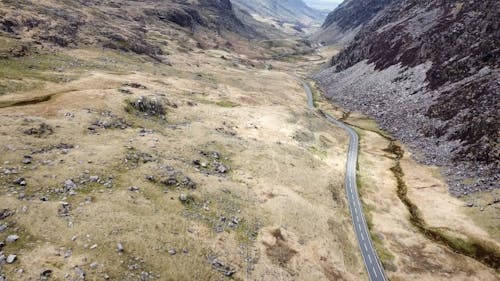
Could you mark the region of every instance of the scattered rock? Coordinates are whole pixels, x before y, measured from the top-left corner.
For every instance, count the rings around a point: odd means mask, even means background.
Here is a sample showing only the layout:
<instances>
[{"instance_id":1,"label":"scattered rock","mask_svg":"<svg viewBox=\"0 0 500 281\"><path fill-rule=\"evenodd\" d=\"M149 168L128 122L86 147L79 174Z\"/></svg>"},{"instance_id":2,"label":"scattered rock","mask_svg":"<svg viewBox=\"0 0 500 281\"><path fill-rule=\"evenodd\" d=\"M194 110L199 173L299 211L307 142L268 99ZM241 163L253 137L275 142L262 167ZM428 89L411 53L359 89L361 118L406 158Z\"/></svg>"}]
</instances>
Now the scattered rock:
<instances>
[{"instance_id":1,"label":"scattered rock","mask_svg":"<svg viewBox=\"0 0 500 281\"><path fill-rule=\"evenodd\" d=\"M131 186L127 189L130 191L134 192L138 192L139 190L139 188L135 186Z\"/></svg>"},{"instance_id":2,"label":"scattered rock","mask_svg":"<svg viewBox=\"0 0 500 281\"><path fill-rule=\"evenodd\" d=\"M64 182L64 186L65 192L67 192L77 188L77 185L72 181L74 180L69 179Z\"/></svg>"},{"instance_id":3,"label":"scattered rock","mask_svg":"<svg viewBox=\"0 0 500 281\"><path fill-rule=\"evenodd\" d=\"M172 248L168 250L168 253L172 256L177 254L177 252L175 248Z\"/></svg>"},{"instance_id":4,"label":"scattered rock","mask_svg":"<svg viewBox=\"0 0 500 281\"><path fill-rule=\"evenodd\" d=\"M27 155L25 156L24 157L22 161L22 163L27 165L32 163L33 158L31 157L33 156Z\"/></svg>"},{"instance_id":5,"label":"scattered rock","mask_svg":"<svg viewBox=\"0 0 500 281\"><path fill-rule=\"evenodd\" d=\"M181 184L186 187L192 189L196 189L197 186L195 182L190 179L189 177L186 177L182 180Z\"/></svg>"},{"instance_id":6,"label":"scattered rock","mask_svg":"<svg viewBox=\"0 0 500 281\"><path fill-rule=\"evenodd\" d=\"M470 202L469 202L465 205L468 207L473 207L474 205L474 203Z\"/></svg>"},{"instance_id":7,"label":"scattered rock","mask_svg":"<svg viewBox=\"0 0 500 281\"><path fill-rule=\"evenodd\" d=\"M92 122L88 129L90 131L95 134L98 128L105 129L119 129L124 130L131 126L130 125L125 119L121 117L117 117L113 116L102 120L97 120Z\"/></svg>"},{"instance_id":8,"label":"scattered rock","mask_svg":"<svg viewBox=\"0 0 500 281\"><path fill-rule=\"evenodd\" d=\"M212 158L216 159L220 159L220 153L216 151L213 151L211 154Z\"/></svg>"},{"instance_id":9,"label":"scattered rock","mask_svg":"<svg viewBox=\"0 0 500 281\"><path fill-rule=\"evenodd\" d=\"M217 161L214 162L215 170L215 171L221 174L224 174L228 172L229 170L229 168L222 163Z\"/></svg>"},{"instance_id":10,"label":"scattered rock","mask_svg":"<svg viewBox=\"0 0 500 281\"><path fill-rule=\"evenodd\" d=\"M45 280L51 277L53 272L52 270L48 269L44 270L40 275L41 279L44 280Z\"/></svg>"},{"instance_id":11,"label":"scattered rock","mask_svg":"<svg viewBox=\"0 0 500 281\"><path fill-rule=\"evenodd\" d=\"M13 235L15 234L7 236L6 241L8 243L12 243L17 241L20 237L17 235Z\"/></svg>"},{"instance_id":12,"label":"scattered rock","mask_svg":"<svg viewBox=\"0 0 500 281\"><path fill-rule=\"evenodd\" d=\"M58 215L62 217L70 216L71 206L69 203L65 202L61 202L61 206L58 210Z\"/></svg>"},{"instance_id":13,"label":"scattered rock","mask_svg":"<svg viewBox=\"0 0 500 281\"><path fill-rule=\"evenodd\" d=\"M24 179L26 178L21 177L16 179L12 182L15 184L21 186L26 186L27 184L26 180Z\"/></svg>"},{"instance_id":14,"label":"scattered rock","mask_svg":"<svg viewBox=\"0 0 500 281\"><path fill-rule=\"evenodd\" d=\"M96 249L98 246L99 245L95 244L93 245L88 249L92 250Z\"/></svg>"},{"instance_id":15,"label":"scattered rock","mask_svg":"<svg viewBox=\"0 0 500 281\"><path fill-rule=\"evenodd\" d=\"M38 128L31 128L24 131L23 133L27 135L32 135L38 137L46 136L51 135L54 133L54 129L49 125L45 123L41 123Z\"/></svg>"},{"instance_id":16,"label":"scattered rock","mask_svg":"<svg viewBox=\"0 0 500 281\"><path fill-rule=\"evenodd\" d=\"M184 194L182 194L179 196L179 200L183 203L186 203L189 199L188 195Z\"/></svg>"},{"instance_id":17,"label":"scattered rock","mask_svg":"<svg viewBox=\"0 0 500 281\"><path fill-rule=\"evenodd\" d=\"M125 83L121 86L128 87L129 87L137 89L147 89L147 87L141 84L134 82L129 82Z\"/></svg>"},{"instance_id":18,"label":"scattered rock","mask_svg":"<svg viewBox=\"0 0 500 281\"><path fill-rule=\"evenodd\" d=\"M124 245L123 247L122 243L118 243L117 246L117 251L120 252L124 252Z\"/></svg>"},{"instance_id":19,"label":"scattered rock","mask_svg":"<svg viewBox=\"0 0 500 281\"><path fill-rule=\"evenodd\" d=\"M90 182L99 182L100 180L99 176L90 176L89 179Z\"/></svg>"},{"instance_id":20,"label":"scattered rock","mask_svg":"<svg viewBox=\"0 0 500 281\"><path fill-rule=\"evenodd\" d=\"M93 269L97 269L99 265L97 262L94 262L90 264L90 268Z\"/></svg>"},{"instance_id":21,"label":"scattered rock","mask_svg":"<svg viewBox=\"0 0 500 281\"><path fill-rule=\"evenodd\" d=\"M233 276L236 272L237 271L230 266L226 265L221 261L215 257L209 257L209 260L211 264L214 269L220 272L226 276L229 277Z\"/></svg>"},{"instance_id":22,"label":"scattered rock","mask_svg":"<svg viewBox=\"0 0 500 281\"><path fill-rule=\"evenodd\" d=\"M8 256L6 260L6 262L7 264L11 264L15 262L17 260L17 256L13 254L12 254Z\"/></svg>"},{"instance_id":23,"label":"scattered rock","mask_svg":"<svg viewBox=\"0 0 500 281\"><path fill-rule=\"evenodd\" d=\"M75 267L75 272L77 276L77 279L76 280L80 281L84 281L86 277L86 275L85 271L79 268L80 267Z\"/></svg>"},{"instance_id":24,"label":"scattered rock","mask_svg":"<svg viewBox=\"0 0 500 281\"><path fill-rule=\"evenodd\" d=\"M13 215L14 213L14 212L8 209L3 209L1 210L0 211L0 220L3 220L8 217Z\"/></svg>"},{"instance_id":25,"label":"scattered rock","mask_svg":"<svg viewBox=\"0 0 500 281\"><path fill-rule=\"evenodd\" d=\"M125 163L127 163L131 165L136 166L140 163L145 163L152 162L156 159L150 154L143 152L137 151L134 149L130 149L127 153L126 157L125 158Z\"/></svg>"},{"instance_id":26,"label":"scattered rock","mask_svg":"<svg viewBox=\"0 0 500 281\"><path fill-rule=\"evenodd\" d=\"M133 94L132 91L126 88L122 88L118 89L119 92L125 94L129 95Z\"/></svg>"},{"instance_id":27,"label":"scattered rock","mask_svg":"<svg viewBox=\"0 0 500 281\"><path fill-rule=\"evenodd\" d=\"M166 112L164 107L162 103L154 97L145 97L143 96L135 101L128 101L127 108L126 106L126 111L130 113L134 110L142 113L146 116L165 116Z\"/></svg>"},{"instance_id":28,"label":"scattered rock","mask_svg":"<svg viewBox=\"0 0 500 281\"><path fill-rule=\"evenodd\" d=\"M64 256L62 256L66 259L72 256L72 252L73 253L71 249L68 249L64 254Z\"/></svg>"},{"instance_id":29,"label":"scattered rock","mask_svg":"<svg viewBox=\"0 0 500 281\"><path fill-rule=\"evenodd\" d=\"M167 186L173 186L177 184L178 183L176 177L172 175L170 176L166 179L162 181L163 184Z\"/></svg>"}]
</instances>

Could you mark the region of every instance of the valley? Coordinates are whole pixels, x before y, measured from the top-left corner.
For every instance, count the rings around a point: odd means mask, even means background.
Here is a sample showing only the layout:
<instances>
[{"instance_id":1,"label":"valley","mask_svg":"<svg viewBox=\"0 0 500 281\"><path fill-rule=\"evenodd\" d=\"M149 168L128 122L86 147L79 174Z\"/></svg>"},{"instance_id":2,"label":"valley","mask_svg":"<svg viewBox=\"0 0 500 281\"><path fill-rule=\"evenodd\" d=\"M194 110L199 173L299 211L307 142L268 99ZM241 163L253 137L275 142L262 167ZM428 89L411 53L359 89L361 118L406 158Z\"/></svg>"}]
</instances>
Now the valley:
<instances>
[{"instance_id":1,"label":"valley","mask_svg":"<svg viewBox=\"0 0 500 281\"><path fill-rule=\"evenodd\" d=\"M319 46L305 38L289 34L261 20L242 15L226 1L146 1L142 7L129 0L104 6L99 0L80 6L73 1L45 1L41 5L23 6L21 17L7 3L0 3L2 13L0 47L0 280L353 280L372 280L356 235L356 214L364 213L370 236L388 280L458 280L496 281L499 277L500 243L499 188L452 197L443 168L419 161L418 150L400 141L369 116L349 106L342 107L328 91L336 84L322 85L317 73L325 78L332 57L345 49L339 45ZM351 135L326 115L348 124L359 136L356 162L348 158ZM361 205L353 215L348 204L358 193L345 193L356 180ZM114 28L107 32L92 27L104 19ZM74 9L70 16L57 12L56 6L63 10ZM356 173L357 178L346 181L346 173ZM76 23L75 32L62 28ZM362 79L358 72L351 77ZM310 86L310 95L303 89Z\"/></svg>"}]
</instances>

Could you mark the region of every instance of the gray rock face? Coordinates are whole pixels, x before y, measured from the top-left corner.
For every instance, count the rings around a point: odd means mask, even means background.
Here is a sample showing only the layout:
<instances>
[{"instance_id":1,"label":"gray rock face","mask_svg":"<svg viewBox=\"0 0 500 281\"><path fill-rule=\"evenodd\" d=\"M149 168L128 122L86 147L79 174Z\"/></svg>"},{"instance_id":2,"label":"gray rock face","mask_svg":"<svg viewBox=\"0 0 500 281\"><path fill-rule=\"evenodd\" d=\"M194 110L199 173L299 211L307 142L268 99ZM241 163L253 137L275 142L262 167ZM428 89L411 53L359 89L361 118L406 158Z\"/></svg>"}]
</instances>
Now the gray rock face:
<instances>
[{"instance_id":1,"label":"gray rock face","mask_svg":"<svg viewBox=\"0 0 500 281\"><path fill-rule=\"evenodd\" d=\"M329 13L321 28L313 37L315 40L331 44L345 44L350 42L360 30L362 26L368 23L384 10L388 6L396 0L346 0L333 11Z\"/></svg>"},{"instance_id":2,"label":"gray rock face","mask_svg":"<svg viewBox=\"0 0 500 281\"><path fill-rule=\"evenodd\" d=\"M500 80L500 31L498 19L500 15L500 2L494 0L478 1L428 1L402 0L391 3L374 18L366 23L348 47L332 59L330 68L314 76L326 90L331 99L350 110L359 110L376 119L384 129L410 146L412 150L422 152L421 162L447 167L445 173L449 180L451 193L458 195L500 187L500 154L499 148L500 108L499 96ZM350 2L365 2L362 0L351 0ZM476 179L473 183L464 179Z\"/></svg>"}]
</instances>

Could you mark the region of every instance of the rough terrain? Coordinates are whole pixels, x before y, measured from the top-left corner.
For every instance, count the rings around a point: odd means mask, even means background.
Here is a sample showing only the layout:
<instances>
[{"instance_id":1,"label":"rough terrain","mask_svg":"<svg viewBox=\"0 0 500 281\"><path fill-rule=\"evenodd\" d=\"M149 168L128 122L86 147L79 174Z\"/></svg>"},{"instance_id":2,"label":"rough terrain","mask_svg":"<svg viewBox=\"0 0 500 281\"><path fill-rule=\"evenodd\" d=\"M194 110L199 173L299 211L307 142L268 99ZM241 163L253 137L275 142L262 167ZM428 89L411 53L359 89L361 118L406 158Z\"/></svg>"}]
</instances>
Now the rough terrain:
<instances>
[{"instance_id":1,"label":"rough terrain","mask_svg":"<svg viewBox=\"0 0 500 281\"><path fill-rule=\"evenodd\" d=\"M331 98L347 108L361 111L376 119L384 129L410 146L416 157L425 163L443 166L450 183L450 192L457 196L499 188L500 160L499 143L500 113L499 92L499 55L500 33L498 17L500 9L498 1L466 2L462 1L440 2L407 0L391 4L379 15L365 25L346 49L332 59L331 66L316 76Z\"/></svg>"},{"instance_id":2,"label":"rough terrain","mask_svg":"<svg viewBox=\"0 0 500 281\"><path fill-rule=\"evenodd\" d=\"M234 34L225 34L225 38L207 36L204 47L188 27L167 26L156 36L163 53L160 60L153 56L82 43L66 48L42 42L44 49L30 50L26 55L17 57L9 53L1 62L10 69L0 79L6 85L16 82L20 87L8 88L0 98L0 212L0 267L0 276L9 280L103 280L218 280L225 279L246 280L305 280L364 279L365 274L352 231L342 185L347 136L307 108L303 90L293 74L296 57L275 61L270 57L284 51L290 53L309 48L299 41L282 42L272 50ZM2 37L6 51L23 43L8 33ZM30 40L39 35L20 31L18 35ZM219 42L232 42L218 47Z\"/></svg>"},{"instance_id":3,"label":"rough terrain","mask_svg":"<svg viewBox=\"0 0 500 281\"><path fill-rule=\"evenodd\" d=\"M59 17L51 17L47 28L20 28L15 32L3 31L0 36L1 64L0 82L6 86L0 100L0 280L368 280L353 230L343 185L348 137L341 129L330 124L317 112L308 109L306 96L296 76L304 77L317 70L336 49L331 47L315 54L304 40L251 40L217 21L227 9L202 9L202 17L215 28L156 22L145 27L148 31L143 39L162 51L153 55L120 48L111 48L91 39L100 37L91 28L93 15L101 13L100 0L80 7L89 23L79 30L76 42L65 47L39 38L40 34L58 33ZM366 117L334 107L315 90L315 102L320 108L361 128L361 155L359 166L365 211L371 219L371 232L391 280L498 280L498 273L488 264L455 252L445 244L428 238L412 223L410 214L398 195L399 180L403 175L409 199L416 202L427 224L459 236L458 244L470 246L470 241L483 241L498 248L498 193L486 197L473 194L464 201L448 196L446 184L437 169L416 163L405 153L403 159L387 149L391 141L380 136L381 131ZM108 24L116 25L135 23L117 6ZM78 2L38 1L45 8ZM21 23L26 14L16 15L10 8L0 10ZM392 172L398 160L405 175ZM3 2L15 5L25 4L29 1ZM32 42L34 47L23 48L24 42ZM126 38L135 38L133 33L125 32ZM149 1L166 5L171 1ZM212 1L218 7L226 1ZM126 5L128 13L138 12ZM30 16L47 17L41 12Z\"/></svg>"},{"instance_id":4,"label":"rough terrain","mask_svg":"<svg viewBox=\"0 0 500 281\"><path fill-rule=\"evenodd\" d=\"M330 12L322 24L321 28L314 33L311 38L324 44L346 45L351 42L364 25L368 24L373 19L383 12L385 8L395 0L346 0L341 3L334 11Z\"/></svg>"}]
</instances>

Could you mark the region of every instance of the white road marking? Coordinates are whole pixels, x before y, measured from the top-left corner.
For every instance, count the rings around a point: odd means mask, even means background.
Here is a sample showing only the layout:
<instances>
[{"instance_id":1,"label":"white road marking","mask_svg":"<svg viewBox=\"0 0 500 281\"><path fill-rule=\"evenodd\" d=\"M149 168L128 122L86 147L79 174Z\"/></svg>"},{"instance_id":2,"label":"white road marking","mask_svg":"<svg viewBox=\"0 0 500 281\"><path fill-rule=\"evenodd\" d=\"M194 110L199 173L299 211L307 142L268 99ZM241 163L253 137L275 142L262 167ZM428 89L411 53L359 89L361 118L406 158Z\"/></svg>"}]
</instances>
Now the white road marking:
<instances>
[{"instance_id":1,"label":"white road marking","mask_svg":"<svg viewBox=\"0 0 500 281\"><path fill-rule=\"evenodd\" d=\"M323 113L327 120L347 131L350 137L348 152L348 157L346 165L345 186L349 201L349 206L351 211L351 215L357 235L361 235L361 240L365 242L363 243L359 240L360 249L362 243L367 253L365 253L361 248L361 254L362 254L366 268L369 274L370 280L378 280L377 268L382 275L380 280L387 280L384 275L383 270L379 264L377 255L371 244L370 247L370 253L364 236L367 235L367 241L371 241L367 231L365 219L362 212L363 211L358 192L357 194L356 173L359 144L359 139L356 131L345 124L337 120L328 114ZM304 87L308 95L308 103L313 104L312 97L309 86L303 82ZM374 264L378 267L373 266L371 271L367 263L367 258L370 264ZM361 217L363 224L363 227L359 221L358 212ZM354 214L356 217L358 223L354 223ZM374 254L375 262L371 258L371 254ZM376 278L371 278L373 273ZM314 105L309 105L312 109Z\"/></svg>"}]
</instances>

